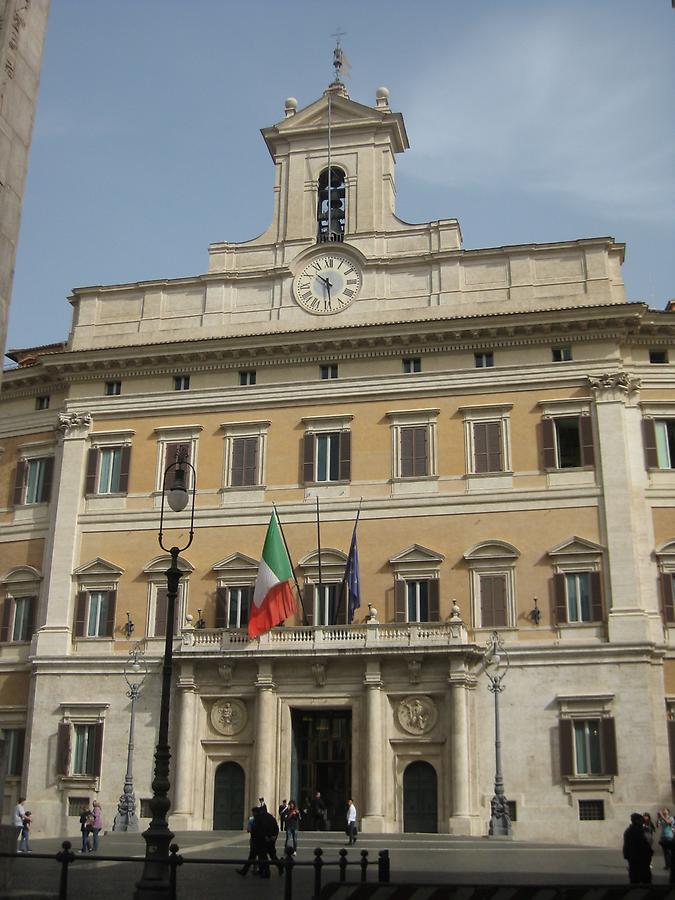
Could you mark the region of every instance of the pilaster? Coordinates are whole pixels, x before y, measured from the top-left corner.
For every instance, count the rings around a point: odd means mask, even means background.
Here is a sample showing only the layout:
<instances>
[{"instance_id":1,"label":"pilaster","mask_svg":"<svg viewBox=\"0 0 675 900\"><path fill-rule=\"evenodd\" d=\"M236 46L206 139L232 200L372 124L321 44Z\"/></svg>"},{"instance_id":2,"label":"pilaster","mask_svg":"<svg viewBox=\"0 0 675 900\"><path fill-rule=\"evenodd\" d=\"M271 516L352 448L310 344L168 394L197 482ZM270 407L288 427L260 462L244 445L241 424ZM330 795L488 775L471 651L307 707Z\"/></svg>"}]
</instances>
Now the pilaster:
<instances>
[{"instance_id":1,"label":"pilaster","mask_svg":"<svg viewBox=\"0 0 675 900\"><path fill-rule=\"evenodd\" d=\"M254 750L254 778L251 795L255 799L263 796L270 812L276 810L276 803L274 774L276 770L275 759L275 740L276 736L275 717L275 687L271 662L259 662L258 673L255 685L257 691L255 743Z\"/></svg>"},{"instance_id":2,"label":"pilaster","mask_svg":"<svg viewBox=\"0 0 675 900\"><path fill-rule=\"evenodd\" d=\"M362 831L367 832L382 832L384 828L383 801L383 776L384 744L382 702L382 680L379 660L369 660L366 664L366 670L364 680L366 709L367 735L364 808L361 823Z\"/></svg>"},{"instance_id":3,"label":"pilaster","mask_svg":"<svg viewBox=\"0 0 675 900\"><path fill-rule=\"evenodd\" d=\"M476 767L471 765L469 711L469 691L476 688L476 678L463 669L451 670L448 675L449 693L449 740L447 746L448 757L446 762L450 785L448 832L452 834L474 835L483 833L480 817L472 813L471 806L472 786L472 770L474 780L476 776Z\"/></svg>"},{"instance_id":4,"label":"pilaster","mask_svg":"<svg viewBox=\"0 0 675 900\"><path fill-rule=\"evenodd\" d=\"M195 759L195 752L198 746L195 737L198 733L196 720L197 700L197 693L192 664L183 663L177 683L178 698L176 728L176 749L174 767L174 808L172 812L172 827L178 829L190 828L190 818L193 813L193 794Z\"/></svg>"}]
</instances>

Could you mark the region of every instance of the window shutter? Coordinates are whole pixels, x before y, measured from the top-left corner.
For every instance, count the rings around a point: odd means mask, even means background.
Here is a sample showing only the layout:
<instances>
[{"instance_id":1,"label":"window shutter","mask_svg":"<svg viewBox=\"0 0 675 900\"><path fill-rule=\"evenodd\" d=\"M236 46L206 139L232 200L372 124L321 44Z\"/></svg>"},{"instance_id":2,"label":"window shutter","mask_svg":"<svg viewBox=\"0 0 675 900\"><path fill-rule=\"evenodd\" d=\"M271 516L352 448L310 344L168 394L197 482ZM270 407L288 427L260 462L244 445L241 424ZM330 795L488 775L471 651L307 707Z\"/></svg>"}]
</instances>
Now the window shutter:
<instances>
[{"instance_id":1,"label":"window shutter","mask_svg":"<svg viewBox=\"0 0 675 900\"><path fill-rule=\"evenodd\" d=\"M648 469L658 467L658 462L655 420L652 418L646 418L642 420L643 440L645 455L645 462Z\"/></svg>"},{"instance_id":2,"label":"window shutter","mask_svg":"<svg viewBox=\"0 0 675 900\"><path fill-rule=\"evenodd\" d=\"M155 611L154 634L157 637L166 636L167 617L168 609L168 589L157 586L156 590L155 601Z\"/></svg>"},{"instance_id":3,"label":"window shutter","mask_svg":"<svg viewBox=\"0 0 675 900\"><path fill-rule=\"evenodd\" d=\"M10 624L12 609L15 601L11 597L6 597L3 604L2 623L0 626L0 643L5 643L10 641Z\"/></svg>"},{"instance_id":4,"label":"window shutter","mask_svg":"<svg viewBox=\"0 0 675 900\"><path fill-rule=\"evenodd\" d=\"M244 439L245 444L244 451L244 461L243 484L249 486L258 484L257 470L259 438L255 437L249 437Z\"/></svg>"},{"instance_id":5,"label":"window shutter","mask_svg":"<svg viewBox=\"0 0 675 900\"><path fill-rule=\"evenodd\" d=\"M615 722L613 718L605 718L600 720L601 737L603 757L603 774L610 775L618 775L617 754L615 727Z\"/></svg>"},{"instance_id":6,"label":"window shutter","mask_svg":"<svg viewBox=\"0 0 675 900\"><path fill-rule=\"evenodd\" d=\"M315 435L311 433L305 433L303 440L303 470L302 479L305 484L311 483L315 480L314 465L315 439Z\"/></svg>"},{"instance_id":7,"label":"window shutter","mask_svg":"<svg viewBox=\"0 0 675 900\"><path fill-rule=\"evenodd\" d=\"M561 573L555 573L553 579L554 597L556 624L566 624L568 621L568 615L565 574Z\"/></svg>"},{"instance_id":8,"label":"window shutter","mask_svg":"<svg viewBox=\"0 0 675 900\"><path fill-rule=\"evenodd\" d=\"M124 445L121 449L121 456L119 480L119 493L128 493L128 488L131 453L131 445Z\"/></svg>"},{"instance_id":9,"label":"window shutter","mask_svg":"<svg viewBox=\"0 0 675 900\"><path fill-rule=\"evenodd\" d=\"M414 451L413 474L417 476L423 476L427 475L429 470L428 463L428 432L426 427L417 427L412 430L414 434Z\"/></svg>"},{"instance_id":10,"label":"window shutter","mask_svg":"<svg viewBox=\"0 0 675 900\"><path fill-rule=\"evenodd\" d=\"M400 431L400 473L401 477L411 477L414 473L413 449L414 429L410 428L402 428Z\"/></svg>"},{"instance_id":11,"label":"window shutter","mask_svg":"<svg viewBox=\"0 0 675 900\"><path fill-rule=\"evenodd\" d=\"M34 596L29 598L26 632L26 639L30 641L35 631L36 615L37 611L38 597Z\"/></svg>"},{"instance_id":12,"label":"window shutter","mask_svg":"<svg viewBox=\"0 0 675 900\"><path fill-rule=\"evenodd\" d=\"M103 736L103 722L99 722L90 727L93 731L94 743L93 758L92 762L93 770L91 774L98 777L101 773L102 750Z\"/></svg>"},{"instance_id":13,"label":"window shutter","mask_svg":"<svg viewBox=\"0 0 675 900\"><path fill-rule=\"evenodd\" d=\"M552 469L556 468L555 433L555 424L552 418L543 418L540 424L540 430L543 464L543 469Z\"/></svg>"},{"instance_id":14,"label":"window shutter","mask_svg":"<svg viewBox=\"0 0 675 900\"><path fill-rule=\"evenodd\" d=\"M88 451L85 484L85 494L92 495L97 493L97 487L96 480L99 455L99 450L96 448L90 448Z\"/></svg>"},{"instance_id":15,"label":"window shutter","mask_svg":"<svg viewBox=\"0 0 675 900\"><path fill-rule=\"evenodd\" d=\"M429 579L428 584L429 612L429 622L438 622L440 618L439 604L440 584L438 579Z\"/></svg>"},{"instance_id":16,"label":"window shutter","mask_svg":"<svg viewBox=\"0 0 675 900\"><path fill-rule=\"evenodd\" d=\"M506 580L504 575L482 575L480 579L481 621L481 627L501 627L507 625L506 596Z\"/></svg>"},{"instance_id":17,"label":"window shutter","mask_svg":"<svg viewBox=\"0 0 675 900\"><path fill-rule=\"evenodd\" d=\"M216 600L215 623L215 628L226 628L228 623L227 617L228 599L228 589L225 587L218 587L216 591Z\"/></svg>"},{"instance_id":18,"label":"window shutter","mask_svg":"<svg viewBox=\"0 0 675 900\"><path fill-rule=\"evenodd\" d=\"M87 602L87 591L81 591L77 593L76 604L76 608L74 626L74 631L75 637L83 637L85 633L85 626Z\"/></svg>"},{"instance_id":19,"label":"window shutter","mask_svg":"<svg viewBox=\"0 0 675 900\"><path fill-rule=\"evenodd\" d=\"M314 586L312 583L306 582L303 586L303 602L306 620L306 624L311 626L314 622L314 595L315 597Z\"/></svg>"},{"instance_id":20,"label":"window shutter","mask_svg":"<svg viewBox=\"0 0 675 900\"><path fill-rule=\"evenodd\" d=\"M474 456L474 471L479 474L489 471L488 464L487 435L486 423L473 423L473 430Z\"/></svg>"},{"instance_id":21,"label":"window shutter","mask_svg":"<svg viewBox=\"0 0 675 900\"><path fill-rule=\"evenodd\" d=\"M115 617L116 609L116 601L117 591L108 591L107 618L106 616L105 635L107 637L112 637L114 632Z\"/></svg>"},{"instance_id":22,"label":"window shutter","mask_svg":"<svg viewBox=\"0 0 675 900\"><path fill-rule=\"evenodd\" d=\"M394 584L395 592L395 622L406 622L407 620L406 610L407 592L407 585L404 579L396 579Z\"/></svg>"},{"instance_id":23,"label":"window shutter","mask_svg":"<svg viewBox=\"0 0 675 900\"><path fill-rule=\"evenodd\" d=\"M670 762L670 768L671 778L675 778L675 720L667 720L667 726L669 750Z\"/></svg>"},{"instance_id":24,"label":"window shutter","mask_svg":"<svg viewBox=\"0 0 675 900\"><path fill-rule=\"evenodd\" d=\"M17 463L16 474L11 503L13 505L20 505L23 503L25 482L27 467L26 460L20 459Z\"/></svg>"},{"instance_id":25,"label":"window shutter","mask_svg":"<svg viewBox=\"0 0 675 900\"><path fill-rule=\"evenodd\" d=\"M350 480L351 458L351 431L341 431L339 439L339 479L347 481Z\"/></svg>"},{"instance_id":26,"label":"window shutter","mask_svg":"<svg viewBox=\"0 0 675 900\"><path fill-rule=\"evenodd\" d=\"M561 776L571 776L575 774L574 765L573 738L572 720L568 719L562 719L559 723L559 734L560 766Z\"/></svg>"},{"instance_id":27,"label":"window shutter","mask_svg":"<svg viewBox=\"0 0 675 900\"><path fill-rule=\"evenodd\" d=\"M44 474L42 492L40 499L41 502L49 503L51 497L52 485L53 481L54 457L48 457L44 459Z\"/></svg>"},{"instance_id":28,"label":"window shutter","mask_svg":"<svg viewBox=\"0 0 675 900\"><path fill-rule=\"evenodd\" d=\"M602 597L602 589L601 572L590 572L589 582L590 586L591 616L593 621L600 622L604 620Z\"/></svg>"},{"instance_id":29,"label":"window shutter","mask_svg":"<svg viewBox=\"0 0 675 900\"><path fill-rule=\"evenodd\" d=\"M232 442L231 484L232 486L236 487L244 485L244 468L245 446L245 439L241 438L235 438Z\"/></svg>"},{"instance_id":30,"label":"window shutter","mask_svg":"<svg viewBox=\"0 0 675 900\"><path fill-rule=\"evenodd\" d=\"M579 424L581 451L581 466L594 466L594 453L593 432L592 419L590 415L583 415L579 417Z\"/></svg>"},{"instance_id":31,"label":"window shutter","mask_svg":"<svg viewBox=\"0 0 675 900\"><path fill-rule=\"evenodd\" d=\"M499 422L479 422L474 424L474 469L475 473L497 472L502 471L501 432L501 426Z\"/></svg>"},{"instance_id":32,"label":"window shutter","mask_svg":"<svg viewBox=\"0 0 675 900\"><path fill-rule=\"evenodd\" d=\"M502 472L504 467L502 458L501 433L502 426L500 422L491 422L487 424L487 442L488 464L488 471L495 472Z\"/></svg>"},{"instance_id":33,"label":"window shutter","mask_svg":"<svg viewBox=\"0 0 675 900\"><path fill-rule=\"evenodd\" d=\"M505 576L492 576L494 623L495 626L506 626L507 622L506 597L506 581Z\"/></svg>"},{"instance_id":34,"label":"window shutter","mask_svg":"<svg viewBox=\"0 0 675 900\"><path fill-rule=\"evenodd\" d=\"M166 473L168 467L175 464L177 455L182 448L185 452L185 462L191 462L191 444L188 442L167 442L165 448L164 469ZM177 469L173 468L169 474L166 486L168 490L172 490L175 480L175 476ZM186 466L185 475L185 482L187 490L191 490L191 470Z\"/></svg>"},{"instance_id":35,"label":"window shutter","mask_svg":"<svg viewBox=\"0 0 675 900\"><path fill-rule=\"evenodd\" d=\"M666 623L671 623L675 622L675 608L673 600L673 587L672 574L668 572L661 574L660 578L661 582L661 596L663 616Z\"/></svg>"},{"instance_id":36,"label":"window shutter","mask_svg":"<svg viewBox=\"0 0 675 900\"><path fill-rule=\"evenodd\" d=\"M57 775L68 775L70 767L71 745L71 725L67 722L61 722L58 724L57 737L57 750L56 757Z\"/></svg>"}]
</instances>

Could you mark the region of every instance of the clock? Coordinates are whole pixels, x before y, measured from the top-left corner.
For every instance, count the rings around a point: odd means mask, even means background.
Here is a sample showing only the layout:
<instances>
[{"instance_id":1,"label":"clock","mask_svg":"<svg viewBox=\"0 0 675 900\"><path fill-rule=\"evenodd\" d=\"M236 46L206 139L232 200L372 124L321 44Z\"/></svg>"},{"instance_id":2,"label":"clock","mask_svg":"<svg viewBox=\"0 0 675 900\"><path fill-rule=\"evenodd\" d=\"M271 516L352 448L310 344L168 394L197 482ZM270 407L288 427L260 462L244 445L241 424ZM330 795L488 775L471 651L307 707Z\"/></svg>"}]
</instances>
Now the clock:
<instances>
[{"instance_id":1,"label":"clock","mask_svg":"<svg viewBox=\"0 0 675 900\"><path fill-rule=\"evenodd\" d=\"M312 258L294 278L294 295L298 304L312 314L322 315L338 313L349 306L356 298L362 283L362 277L358 265L349 257L343 254L326 252Z\"/></svg>"}]
</instances>

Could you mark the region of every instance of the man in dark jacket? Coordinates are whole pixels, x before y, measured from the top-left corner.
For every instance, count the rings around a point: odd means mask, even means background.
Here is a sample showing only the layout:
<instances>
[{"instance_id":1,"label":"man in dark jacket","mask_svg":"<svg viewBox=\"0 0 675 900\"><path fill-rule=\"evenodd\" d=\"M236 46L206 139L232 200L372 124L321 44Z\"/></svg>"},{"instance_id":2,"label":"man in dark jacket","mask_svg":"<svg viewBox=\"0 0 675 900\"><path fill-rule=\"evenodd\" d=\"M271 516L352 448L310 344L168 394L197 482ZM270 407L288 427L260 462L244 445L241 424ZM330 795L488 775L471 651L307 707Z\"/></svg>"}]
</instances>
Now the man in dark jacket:
<instances>
[{"instance_id":1,"label":"man in dark jacket","mask_svg":"<svg viewBox=\"0 0 675 900\"><path fill-rule=\"evenodd\" d=\"M253 841L258 858L260 878L270 878L269 859L273 860L277 866L280 874L283 870L283 866L277 855L275 846L279 831L279 827L274 816L265 810L259 809L255 819L253 831Z\"/></svg>"},{"instance_id":2,"label":"man in dark jacket","mask_svg":"<svg viewBox=\"0 0 675 900\"><path fill-rule=\"evenodd\" d=\"M629 873L629 880L631 884L647 884L652 882L652 875L650 865L653 852L645 834L643 816L634 812L631 816L631 825L624 831L623 846L623 857L628 861Z\"/></svg>"}]
</instances>

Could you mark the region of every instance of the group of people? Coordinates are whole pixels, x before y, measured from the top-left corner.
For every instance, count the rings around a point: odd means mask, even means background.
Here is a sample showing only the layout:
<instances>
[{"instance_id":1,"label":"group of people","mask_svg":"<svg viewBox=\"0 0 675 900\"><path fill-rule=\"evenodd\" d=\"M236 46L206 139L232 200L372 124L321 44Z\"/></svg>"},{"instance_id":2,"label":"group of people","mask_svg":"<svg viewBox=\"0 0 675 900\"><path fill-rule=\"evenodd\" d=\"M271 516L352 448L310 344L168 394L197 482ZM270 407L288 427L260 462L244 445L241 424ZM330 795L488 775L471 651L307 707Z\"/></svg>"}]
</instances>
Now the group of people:
<instances>
[{"instance_id":1,"label":"group of people","mask_svg":"<svg viewBox=\"0 0 675 900\"><path fill-rule=\"evenodd\" d=\"M103 827L102 810L100 803L95 800L90 808L88 801L81 809L79 820L82 839L81 853L97 852L99 844L99 835Z\"/></svg>"},{"instance_id":2,"label":"group of people","mask_svg":"<svg viewBox=\"0 0 675 900\"><path fill-rule=\"evenodd\" d=\"M260 796L257 806L252 808L247 827L249 835L249 855L243 867L236 870L239 875L246 876L251 868L263 878L270 878L270 861L276 865L280 875L283 871L283 864L277 855L276 843L281 830L285 833L285 852L296 857L298 845L298 834L303 816L295 800L288 801L284 799L278 808L278 821L268 810L264 798ZM314 798L304 809L304 815L308 817L316 830L324 830L327 823L327 808L318 791ZM346 832L349 844L355 844L357 840L357 811L352 799L349 799L346 816Z\"/></svg>"},{"instance_id":3,"label":"group of people","mask_svg":"<svg viewBox=\"0 0 675 900\"><path fill-rule=\"evenodd\" d=\"M630 883L652 883L652 868L653 846L656 834L659 833L658 842L662 849L665 869L670 869L672 860L675 821L668 808L664 807L658 811L655 823L648 812L631 814L631 823L624 833L623 846L623 855L628 863L629 879Z\"/></svg>"}]
</instances>

